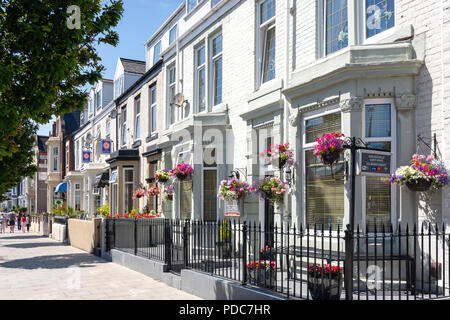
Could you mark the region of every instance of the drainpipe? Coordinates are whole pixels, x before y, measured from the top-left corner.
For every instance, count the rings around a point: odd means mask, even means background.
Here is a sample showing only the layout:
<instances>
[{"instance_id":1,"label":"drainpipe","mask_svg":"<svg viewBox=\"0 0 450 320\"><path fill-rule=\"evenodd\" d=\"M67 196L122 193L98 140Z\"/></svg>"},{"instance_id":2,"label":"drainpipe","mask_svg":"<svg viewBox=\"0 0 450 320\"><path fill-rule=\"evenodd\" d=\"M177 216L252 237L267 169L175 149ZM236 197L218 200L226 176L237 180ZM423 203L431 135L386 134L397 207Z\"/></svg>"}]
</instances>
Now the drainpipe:
<instances>
[{"instance_id":1,"label":"drainpipe","mask_svg":"<svg viewBox=\"0 0 450 320\"><path fill-rule=\"evenodd\" d=\"M285 38L285 65L284 86L285 90L287 88L289 77L289 35L290 13L290 0L286 0L286 24L285 29L286 27ZM284 141L287 142L289 138L289 124L290 106L288 100L284 96L284 118L283 133ZM290 215L288 207L288 195L289 194L285 193L284 200L284 210L282 219L283 225L284 230L287 230L288 226L287 220L289 215ZM284 169L284 175L287 169Z\"/></svg>"}]
</instances>

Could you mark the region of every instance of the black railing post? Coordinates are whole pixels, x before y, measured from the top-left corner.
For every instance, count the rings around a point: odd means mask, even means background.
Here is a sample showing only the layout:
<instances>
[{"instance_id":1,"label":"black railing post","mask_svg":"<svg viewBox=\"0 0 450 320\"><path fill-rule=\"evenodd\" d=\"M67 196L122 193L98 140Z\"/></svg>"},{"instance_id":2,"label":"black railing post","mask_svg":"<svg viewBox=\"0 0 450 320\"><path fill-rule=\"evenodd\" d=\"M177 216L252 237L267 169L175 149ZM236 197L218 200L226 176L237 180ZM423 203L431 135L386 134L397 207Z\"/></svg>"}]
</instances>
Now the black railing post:
<instances>
[{"instance_id":1,"label":"black railing post","mask_svg":"<svg viewBox=\"0 0 450 320\"><path fill-rule=\"evenodd\" d=\"M134 218L134 255L137 255L138 240L137 233L137 218Z\"/></svg>"},{"instance_id":2,"label":"black railing post","mask_svg":"<svg viewBox=\"0 0 450 320\"><path fill-rule=\"evenodd\" d=\"M247 284L247 226L246 221L244 221L242 230L243 232L242 252L242 261L243 275L243 279L242 284L245 285Z\"/></svg>"},{"instance_id":3,"label":"black railing post","mask_svg":"<svg viewBox=\"0 0 450 320\"><path fill-rule=\"evenodd\" d=\"M170 221L167 219L165 219L164 228L164 235L165 255L165 262L168 266L169 269L171 269L171 250L170 245L171 247L170 232Z\"/></svg>"},{"instance_id":4,"label":"black railing post","mask_svg":"<svg viewBox=\"0 0 450 320\"><path fill-rule=\"evenodd\" d=\"M116 220L117 219L113 218L113 248L117 247L116 246Z\"/></svg>"},{"instance_id":5,"label":"black railing post","mask_svg":"<svg viewBox=\"0 0 450 320\"><path fill-rule=\"evenodd\" d=\"M189 244L189 226L190 222L189 220L185 220L185 223L183 227L183 251L184 249L183 255L184 263L184 267L187 268L188 266L189 258L188 260Z\"/></svg>"},{"instance_id":6,"label":"black railing post","mask_svg":"<svg viewBox=\"0 0 450 320\"><path fill-rule=\"evenodd\" d=\"M346 300L353 300L352 291L353 269L353 231L348 223L346 231L345 229L345 252L344 275L344 280L345 292Z\"/></svg>"},{"instance_id":7,"label":"black railing post","mask_svg":"<svg viewBox=\"0 0 450 320\"><path fill-rule=\"evenodd\" d=\"M106 251L109 252L110 250L110 235L109 224L109 220L107 217L105 220L105 237L106 247Z\"/></svg>"}]
</instances>

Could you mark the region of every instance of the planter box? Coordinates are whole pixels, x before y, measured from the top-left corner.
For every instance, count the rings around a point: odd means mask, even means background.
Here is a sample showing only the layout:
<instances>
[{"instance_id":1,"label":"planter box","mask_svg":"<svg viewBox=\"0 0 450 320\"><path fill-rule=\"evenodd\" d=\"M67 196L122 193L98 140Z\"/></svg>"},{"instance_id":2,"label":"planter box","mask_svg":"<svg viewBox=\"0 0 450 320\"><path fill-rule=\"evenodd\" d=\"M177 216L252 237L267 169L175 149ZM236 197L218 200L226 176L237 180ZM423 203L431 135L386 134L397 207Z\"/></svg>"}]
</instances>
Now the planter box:
<instances>
[{"instance_id":1,"label":"planter box","mask_svg":"<svg viewBox=\"0 0 450 320\"><path fill-rule=\"evenodd\" d=\"M256 286L272 289L275 288L276 282L276 272L272 270L266 270L262 269L252 270L248 269L247 271L248 275L249 283Z\"/></svg>"},{"instance_id":2,"label":"planter box","mask_svg":"<svg viewBox=\"0 0 450 320\"><path fill-rule=\"evenodd\" d=\"M339 300L342 292L343 277L341 275L340 279L316 278L310 278L308 282L308 288L310 293L313 300Z\"/></svg>"}]
</instances>

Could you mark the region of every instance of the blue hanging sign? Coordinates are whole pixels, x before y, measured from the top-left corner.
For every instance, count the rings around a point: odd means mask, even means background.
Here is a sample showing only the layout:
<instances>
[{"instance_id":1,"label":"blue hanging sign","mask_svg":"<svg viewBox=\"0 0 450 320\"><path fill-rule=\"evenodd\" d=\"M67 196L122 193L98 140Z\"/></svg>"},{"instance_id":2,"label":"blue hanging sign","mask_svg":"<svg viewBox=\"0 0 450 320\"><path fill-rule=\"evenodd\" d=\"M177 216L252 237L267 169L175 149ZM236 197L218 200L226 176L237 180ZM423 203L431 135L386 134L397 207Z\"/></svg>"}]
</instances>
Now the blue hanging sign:
<instances>
[{"instance_id":1,"label":"blue hanging sign","mask_svg":"<svg viewBox=\"0 0 450 320\"><path fill-rule=\"evenodd\" d=\"M91 161L91 152L89 151L83 151L82 154L82 162L85 163L90 163Z\"/></svg>"},{"instance_id":2,"label":"blue hanging sign","mask_svg":"<svg viewBox=\"0 0 450 320\"><path fill-rule=\"evenodd\" d=\"M110 154L111 152L111 140L101 140L101 153L104 154Z\"/></svg>"}]
</instances>

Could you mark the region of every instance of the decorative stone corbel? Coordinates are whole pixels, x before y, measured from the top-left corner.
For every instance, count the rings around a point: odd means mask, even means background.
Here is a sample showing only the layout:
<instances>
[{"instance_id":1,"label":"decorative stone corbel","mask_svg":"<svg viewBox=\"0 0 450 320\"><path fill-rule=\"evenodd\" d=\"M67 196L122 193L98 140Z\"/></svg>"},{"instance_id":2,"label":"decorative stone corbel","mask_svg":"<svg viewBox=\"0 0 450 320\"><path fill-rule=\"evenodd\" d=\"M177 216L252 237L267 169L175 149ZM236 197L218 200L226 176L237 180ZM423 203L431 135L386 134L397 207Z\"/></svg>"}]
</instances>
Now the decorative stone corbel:
<instances>
[{"instance_id":1,"label":"decorative stone corbel","mask_svg":"<svg viewBox=\"0 0 450 320\"><path fill-rule=\"evenodd\" d=\"M363 101L363 99L359 97L350 97L349 99L345 99L341 100L340 105L341 111L345 113L345 112L360 111L362 107Z\"/></svg>"},{"instance_id":2,"label":"decorative stone corbel","mask_svg":"<svg viewBox=\"0 0 450 320\"><path fill-rule=\"evenodd\" d=\"M298 122L299 111L297 107L296 109L291 110L291 114L289 118L290 125L293 127L296 127Z\"/></svg>"},{"instance_id":3,"label":"decorative stone corbel","mask_svg":"<svg viewBox=\"0 0 450 320\"><path fill-rule=\"evenodd\" d=\"M400 95L402 96L397 96L395 99L396 109L399 110L410 110L415 108L416 104L416 95Z\"/></svg>"}]
</instances>

